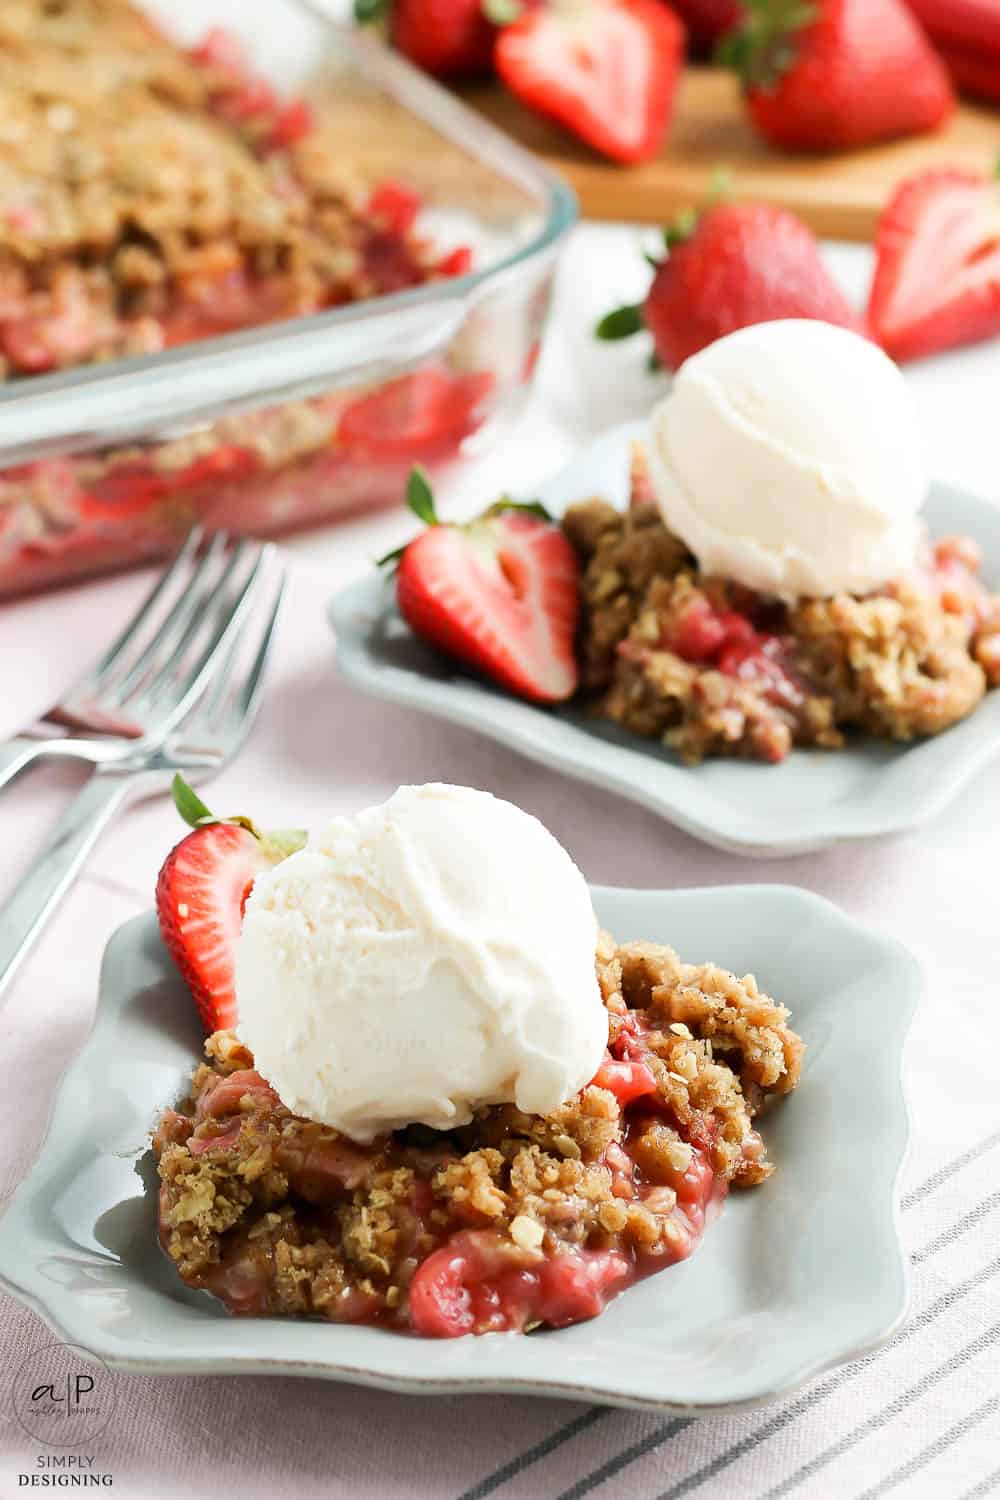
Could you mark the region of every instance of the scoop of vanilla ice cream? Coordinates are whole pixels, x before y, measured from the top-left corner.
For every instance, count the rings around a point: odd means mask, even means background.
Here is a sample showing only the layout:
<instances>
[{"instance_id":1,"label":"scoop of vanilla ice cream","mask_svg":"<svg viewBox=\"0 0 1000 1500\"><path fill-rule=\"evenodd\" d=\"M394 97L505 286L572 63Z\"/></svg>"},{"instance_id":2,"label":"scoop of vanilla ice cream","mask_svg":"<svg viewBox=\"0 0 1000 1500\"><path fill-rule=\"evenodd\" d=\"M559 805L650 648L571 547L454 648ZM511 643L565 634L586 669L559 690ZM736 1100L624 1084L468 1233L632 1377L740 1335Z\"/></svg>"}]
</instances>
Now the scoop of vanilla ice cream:
<instances>
[{"instance_id":1,"label":"scoop of vanilla ice cream","mask_svg":"<svg viewBox=\"0 0 1000 1500\"><path fill-rule=\"evenodd\" d=\"M477 1106L511 1101L527 1113L548 1113L590 1081L607 1043L607 1017L595 975L596 920L586 882L569 855L539 821L506 801L464 786L402 786L388 801L351 817L337 817L306 848L257 878L247 904L235 965L240 1037L254 1052L256 1064L288 1108L366 1142L379 1132L418 1122L441 1130L468 1122Z\"/></svg>"},{"instance_id":2,"label":"scoop of vanilla ice cream","mask_svg":"<svg viewBox=\"0 0 1000 1500\"><path fill-rule=\"evenodd\" d=\"M916 420L900 370L876 345L852 331L813 320L783 320L752 326L719 340L684 363L669 394L652 416L649 446L650 475L666 525L686 543L704 571L783 598L870 592L902 573L913 561L920 532L916 517L928 490Z\"/></svg>"}]
</instances>

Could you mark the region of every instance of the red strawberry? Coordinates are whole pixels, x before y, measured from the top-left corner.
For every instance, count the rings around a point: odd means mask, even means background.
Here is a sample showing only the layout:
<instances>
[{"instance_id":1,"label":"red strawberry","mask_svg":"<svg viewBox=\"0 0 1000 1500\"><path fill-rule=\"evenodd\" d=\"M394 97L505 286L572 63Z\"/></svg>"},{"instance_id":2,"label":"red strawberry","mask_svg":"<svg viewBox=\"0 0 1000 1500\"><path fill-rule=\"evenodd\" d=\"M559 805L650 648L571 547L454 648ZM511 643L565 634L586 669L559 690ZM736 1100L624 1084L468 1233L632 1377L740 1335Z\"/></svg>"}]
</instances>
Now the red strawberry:
<instances>
[{"instance_id":1,"label":"red strawberry","mask_svg":"<svg viewBox=\"0 0 1000 1500\"><path fill-rule=\"evenodd\" d=\"M1000 104L1000 53L986 54L943 43L937 43L937 49L948 70L954 84L960 93L969 97Z\"/></svg>"},{"instance_id":2,"label":"red strawberry","mask_svg":"<svg viewBox=\"0 0 1000 1500\"><path fill-rule=\"evenodd\" d=\"M984 175L962 170L933 169L903 182L883 213L876 232L876 268L868 311L870 330L889 354L901 361L1000 334L1000 184Z\"/></svg>"},{"instance_id":3,"label":"red strawberry","mask_svg":"<svg viewBox=\"0 0 1000 1500\"><path fill-rule=\"evenodd\" d=\"M747 0L748 17L743 27L725 39L720 53L743 77L751 119L765 139L785 148L825 151L847 149L888 138L933 130L953 113L954 97L946 70L903 0L818 0L812 5L798 0Z\"/></svg>"},{"instance_id":4,"label":"red strawberry","mask_svg":"<svg viewBox=\"0 0 1000 1500\"><path fill-rule=\"evenodd\" d=\"M908 5L934 43L943 47L956 47L977 55L981 60L985 55L1000 56L1000 0L907 0Z\"/></svg>"},{"instance_id":5,"label":"red strawberry","mask_svg":"<svg viewBox=\"0 0 1000 1500\"><path fill-rule=\"evenodd\" d=\"M168 854L157 880L156 905L162 939L188 987L208 1032L233 1026L237 1018L234 979L235 946L240 931L244 906L256 876L302 846L306 835L297 831L262 836L248 819L216 820L179 774L174 781L174 799L182 817L195 828Z\"/></svg>"},{"instance_id":6,"label":"red strawberry","mask_svg":"<svg viewBox=\"0 0 1000 1500\"><path fill-rule=\"evenodd\" d=\"M744 6L741 0L670 0L671 8L678 14L685 25L692 48L700 52L710 51L725 34L733 29L744 17Z\"/></svg>"},{"instance_id":7,"label":"red strawberry","mask_svg":"<svg viewBox=\"0 0 1000 1500\"><path fill-rule=\"evenodd\" d=\"M555 702L570 698L578 683L574 638L579 612L579 567L571 545L541 506L503 500L466 525L439 524L427 480L419 470L411 472L407 494L410 506L428 528L400 552L396 584L398 608L414 632L457 660L470 665L518 695L539 702Z\"/></svg>"},{"instance_id":8,"label":"red strawberry","mask_svg":"<svg viewBox=\"0 0 1000 1500\"><path fill-rule=\"evenodd\" d=\"M517 20L501 29L494 54L497 70L510 91L533 110L557 120L598 151L625 164L647 160L659 152L669 121L683 52L684 30L674 14L657 0L552 0L541 8L525 9Z\"/></svg>"},{"instance_id":9,"label":"red strawberry","mask_svg":"<svg viewBox=\"0 0 1000 1500\"><path fill-rule=\"evenodd\" d=\"M436 76L451 78L474 76L490 71L496 29L489 19L484 0L355 0L355 17L363 23L382 18L388 10L388 31L393 45L419 67Z\"/></svg>"},{"instance_id":10,"label":"red strawberry","mask_svg":"<svg viewBox=\"0 0 1000 1500\"><path fill-rule=\"evenodd\" d=\"M719 338L752 324L781 319L809 317L858 330L859 321L822 262L815 238L805 224L790 213L770 205L717 203L699 214L689 213L665 233L667 255L658 265L644 304L622 307L604 317L596 327L597 337L610 340L626 337L645 325L652 334L658 362L671 369Z\"/></svg>"}]
</instances>

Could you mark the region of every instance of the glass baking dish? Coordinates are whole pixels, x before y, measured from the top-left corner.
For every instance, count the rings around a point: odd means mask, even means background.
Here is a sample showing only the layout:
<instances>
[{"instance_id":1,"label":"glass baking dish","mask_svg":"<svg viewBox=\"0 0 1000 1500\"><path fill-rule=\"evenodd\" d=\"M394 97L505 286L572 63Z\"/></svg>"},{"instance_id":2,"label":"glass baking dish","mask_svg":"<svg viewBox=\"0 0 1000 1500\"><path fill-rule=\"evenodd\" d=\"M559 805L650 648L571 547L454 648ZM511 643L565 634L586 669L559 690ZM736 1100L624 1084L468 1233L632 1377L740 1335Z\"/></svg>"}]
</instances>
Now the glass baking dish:
<instances>
[{"instance_id":1,"label":"glass baking dish","mask_svg":"<svg viewBox=\"0 0 1000 1500\"><path fill-rule=\"evenodd\" d=\"M169 34L188 46L217 24L242 36L253 65L281 95L303 96L337 126L344 151L373 185L402 182L422 199L419 228L444 255L469 245L473 269L426 285L137 357L0 383L0 598L161 557L195 519L236 533L273 534L323 523L400 500L408 470L416 462L434 472L478 452L515 417L526 399L547 313L558 251L576 215L571 189L490 125L371 38L330 20L317 0L270 0L266 44L247 19L252 8L228 0L148 0L144 7Z\"/></svg>"}]
</instances>

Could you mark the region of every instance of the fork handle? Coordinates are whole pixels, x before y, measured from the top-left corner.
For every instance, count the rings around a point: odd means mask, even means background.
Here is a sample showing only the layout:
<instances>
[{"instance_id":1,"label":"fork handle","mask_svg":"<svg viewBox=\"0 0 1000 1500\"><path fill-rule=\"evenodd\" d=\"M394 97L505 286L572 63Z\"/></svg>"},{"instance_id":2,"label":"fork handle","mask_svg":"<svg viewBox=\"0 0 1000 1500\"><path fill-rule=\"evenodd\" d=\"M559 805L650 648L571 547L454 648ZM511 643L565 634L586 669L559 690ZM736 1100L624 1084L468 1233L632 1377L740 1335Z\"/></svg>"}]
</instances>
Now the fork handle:
<instances>
[{"instance_id":1,"label":"fork handle","mask_svg":"<svg viewBox=\"0 0 1000 1500\"><path fill-rule=\"evenodd\" d=\"M44 741L18 737L0 744L0 789L15 777L28 763L44 752Z\"/></svg>"},{"instance_id":2,"label":"fork handle","mask_svg":"<svg viewBox=\"0 0 1000 1500\"><path fill-rule=\"evenodd\" d=\"M96 772L77 795L57 823L44 849L19 882L13 895L0 910L0 996L80 870L104 829L129 795L137 778L122 774Z\"/></svg>"}]
</instances>

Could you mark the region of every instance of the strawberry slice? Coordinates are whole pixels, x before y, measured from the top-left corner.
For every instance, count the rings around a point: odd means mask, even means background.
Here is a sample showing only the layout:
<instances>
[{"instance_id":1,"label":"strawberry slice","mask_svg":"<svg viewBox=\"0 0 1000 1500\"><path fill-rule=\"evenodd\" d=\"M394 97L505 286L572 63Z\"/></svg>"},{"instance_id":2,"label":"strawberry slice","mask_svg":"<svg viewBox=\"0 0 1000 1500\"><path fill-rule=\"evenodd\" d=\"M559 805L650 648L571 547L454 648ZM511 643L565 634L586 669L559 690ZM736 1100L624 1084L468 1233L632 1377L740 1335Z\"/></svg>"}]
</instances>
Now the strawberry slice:
<instances>
[{"instance_id":1,"label":"strawberry slice","mask_svg":"<svg viewBox=\"0 0 1000 1500\"><path fill-rule=\"evenodd\" d=\"M985 175L963 170L935 169L917 175L902 184L884 211L876 232L876 268L868 311L870 329L886 351L898 360L907 360L1000 334L1000 186Z\"/></svg>"},{"instance_id":2,"label":"strawberry slice","mask_svg":"<svg viewBox=\"0 0 1000 1500\"><path fill-rule=\"evenodd\" d=\"M604 155L624 163L643 162L658 153L670 119L684 45L684 30L674 13L656 0L554 0L541 8L526 8L517 20L501 29L495 48L495 66L505 84L526 106L563 124Z\"/></svg>"},{"instance_id":3,"label":"strawberry slice","mask_svg":"<svg viewBox=\"0 0 1000 1500\"><path fill-rule=\"evenodd\" d=\"M428 528L400 553L396 587L398 607L414 632L457 660L466 663L522 697L539 702L559 702L571 696L579 682L573 642L579 611L579 566L571 545L541 506L502 501L465 526L439 524L427 480L419 470L412 471L408 485L407 502Z\"/></svg>"},{"instance_id":4,"label":"strawberry slice","mask_svg":"<svg viewBox=\"0 0 1000 1500\"><path fill-rule=\"evenodd\" d=\"M187 984L208 1033L235 1025L237 1017L234 977L235 946L240 932L244 907L256 876L305 844L305 834L297 830L262 835L248 819L217 820L179 775L174 778L173 793L178 812L194 829L171 851L160 870L156 892L156 906L162 940Z\"/></svg>"}]
</instances>

